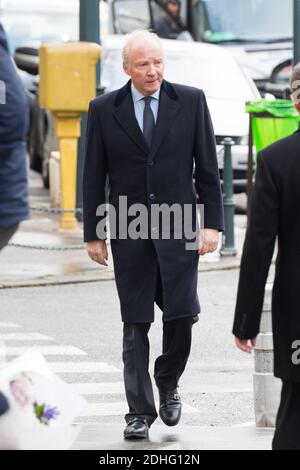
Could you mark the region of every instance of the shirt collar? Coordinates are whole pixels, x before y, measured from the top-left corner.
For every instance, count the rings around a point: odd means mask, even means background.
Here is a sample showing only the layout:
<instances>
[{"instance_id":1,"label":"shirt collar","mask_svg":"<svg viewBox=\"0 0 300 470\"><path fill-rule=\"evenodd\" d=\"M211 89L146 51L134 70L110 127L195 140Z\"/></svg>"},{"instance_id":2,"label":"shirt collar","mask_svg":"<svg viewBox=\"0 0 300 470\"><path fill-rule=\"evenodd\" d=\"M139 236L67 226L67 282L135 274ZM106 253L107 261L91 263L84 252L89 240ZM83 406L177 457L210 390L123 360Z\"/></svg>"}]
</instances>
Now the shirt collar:
<instances>
[{"instance_id":1,"label":"shirt collar","mask_svg":"<svg viewBox=\"0 0 300 470\"><path fill-rule=\"evenodd\" d=\"M136 88L133 84L132 82L131 84L131 88L132 96L134 103L135 103L143 99L144 97ZM155 99L158 100L159 100L160 91L160 87L158 90L151 95L150 96Z\"/></svg>"}]
</instances>

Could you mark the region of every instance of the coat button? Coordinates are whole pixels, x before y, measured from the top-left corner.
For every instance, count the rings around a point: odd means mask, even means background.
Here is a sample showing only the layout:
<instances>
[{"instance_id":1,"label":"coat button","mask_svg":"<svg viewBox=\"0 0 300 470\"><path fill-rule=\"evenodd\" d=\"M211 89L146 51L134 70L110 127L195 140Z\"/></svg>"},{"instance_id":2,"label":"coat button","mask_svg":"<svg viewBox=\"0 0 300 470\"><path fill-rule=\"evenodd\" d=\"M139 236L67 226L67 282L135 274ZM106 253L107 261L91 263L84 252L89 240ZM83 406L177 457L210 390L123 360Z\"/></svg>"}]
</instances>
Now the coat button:
<instances>
[{"instance_id":1,"label":"coat button","mask_svg":"<svg viewBox=\"0 0 300 470\"><path fill-rule=\"evenodd\" d=\"M155 198L155 194L151 193L149 196L150 200L154 200Z\"/></svg>"},{"instance_id":2,"label":"coat button","mask_svg":"<svg viewBox=\"0 0 300 470\"><path fill-rule=\"evenodd\" d=\"M148 160L148 165L151 166L154 164L153 160Z\"/></svg>"}]
</instances>

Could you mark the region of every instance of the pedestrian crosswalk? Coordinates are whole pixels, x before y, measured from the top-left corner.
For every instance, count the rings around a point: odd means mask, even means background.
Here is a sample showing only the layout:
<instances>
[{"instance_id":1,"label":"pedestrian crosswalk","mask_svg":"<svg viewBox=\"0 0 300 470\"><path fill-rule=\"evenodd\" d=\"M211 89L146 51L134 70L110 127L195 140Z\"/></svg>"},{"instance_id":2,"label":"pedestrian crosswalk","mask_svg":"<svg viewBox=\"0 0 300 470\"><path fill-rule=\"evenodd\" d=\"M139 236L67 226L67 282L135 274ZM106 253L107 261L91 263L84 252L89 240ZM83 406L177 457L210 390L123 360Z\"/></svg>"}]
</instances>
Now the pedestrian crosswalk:
<instances>
[{"instance_id":1,"label":"pedestrian crosswalk","mask_svg":"<svg viewBox=\"0 0 300 470\"><path fill-rule=\"evenodd\" d=\"M117 416L123 417L128 411L124 388L122 367L105 362L90 360L88 353L80 348L70 345L57 344L54 338L38 332L25 331L22 325L0 322L0 365L30 350L36 350L45 356L52 371L69 383L72 388L86 399L88 403L82 414L78 419L81 423L92 419L100 422L102 417ZM198 410L183 401L183 405L185 414L192 414L199 413Z\"/></svg>"}]
</instances>

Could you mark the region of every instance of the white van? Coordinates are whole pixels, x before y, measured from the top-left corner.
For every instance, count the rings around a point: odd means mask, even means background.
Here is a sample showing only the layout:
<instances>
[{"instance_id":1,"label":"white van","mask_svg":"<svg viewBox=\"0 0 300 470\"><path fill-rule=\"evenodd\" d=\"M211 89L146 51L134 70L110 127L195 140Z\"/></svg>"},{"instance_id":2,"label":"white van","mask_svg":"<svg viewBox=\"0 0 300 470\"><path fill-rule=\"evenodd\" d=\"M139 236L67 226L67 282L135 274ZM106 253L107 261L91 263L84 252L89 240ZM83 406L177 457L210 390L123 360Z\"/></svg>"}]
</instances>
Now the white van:
<instances>
[{"instance_id":1,"label":"white van","mask_svg":"<svg viewBox=\"0 0 300 470\"><path fill-rule=\"evenodd\" d=\"M249 78L238 64L230 52L221 47L202 43L162 39L165 55L165 77L168 81L193 86L204 90L212 118L217 144L220 170L222 174L223 160L223 147L221 143L225 137L230 137L236 142L232 152L233 158L234 182L235 192L245 192L248 151L249 116L245 111L245 102L260 99L260 95L253 81ZM106 37L103 41L101 82L106 92L117 89L124 85L128 79L127 75L122 71L122 61L121 52L124 41L124 35L114 35Z\"/></svg>"},{"instance_id":2,"label":"white van","mask_svg":"<svg viewBox=\"0 0 300 470\"><path fill-rule=\"evenodd\" d=\"M266 92L266 84L270 81L272 72L276 66L291 59L293 54L293 0L180 0L179 16L176 24L176 17L171 19L171 14L167 7L167 0L108 0L111 21L109 30L111 34L122 34L130 32L136 29L151 29L163 37L170 39L179 39L181 31L189 32L190 40L212 44L219 45L231 51L239 63L251 77L262 92ZM160 31L159 25L162 19L164 24L173 23L173 28L168 27Z\"/></svg>"}]
</instances>

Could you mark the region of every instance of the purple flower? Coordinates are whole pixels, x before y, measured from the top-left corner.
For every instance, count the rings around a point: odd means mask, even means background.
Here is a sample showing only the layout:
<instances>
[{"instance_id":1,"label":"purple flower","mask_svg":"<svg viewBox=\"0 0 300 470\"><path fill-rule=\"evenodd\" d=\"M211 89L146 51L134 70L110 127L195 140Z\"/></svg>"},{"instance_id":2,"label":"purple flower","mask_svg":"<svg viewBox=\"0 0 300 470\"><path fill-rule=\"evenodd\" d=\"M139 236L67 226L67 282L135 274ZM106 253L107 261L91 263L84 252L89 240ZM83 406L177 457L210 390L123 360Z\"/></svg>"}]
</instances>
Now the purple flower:
<instances>
[{"instance_id":1,"label":"purple flower","mask_svg":"<svg viewBox=\"0 0 300 470\"><path fill-rule=\"evenodd\" d=\"M54 408L48 407L46 406L43 414L44 420L45 418L48 422L49 421L53 419L56 419L60 414L60 413L57 408L58 407L52 407Z\"/></svg>"},{"instance_id":2,"label":"purple flower","mask_svg":"<svg viewBox=\"0 0 300 470\"><path fill-rule=\"evenodd\" d=\"M39 420L42 424L48 425L50 421L56 419L60 414L59 409L58 411L57 407L52 407L48 405L44 404L39 405L36 401L34 404L34 408L35 414Z\"/></svg>"}]
</instances>

